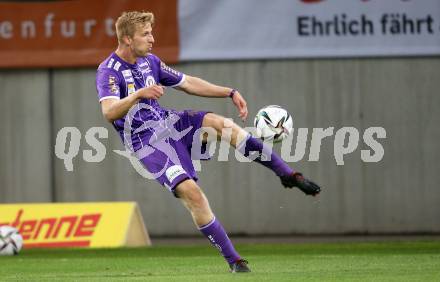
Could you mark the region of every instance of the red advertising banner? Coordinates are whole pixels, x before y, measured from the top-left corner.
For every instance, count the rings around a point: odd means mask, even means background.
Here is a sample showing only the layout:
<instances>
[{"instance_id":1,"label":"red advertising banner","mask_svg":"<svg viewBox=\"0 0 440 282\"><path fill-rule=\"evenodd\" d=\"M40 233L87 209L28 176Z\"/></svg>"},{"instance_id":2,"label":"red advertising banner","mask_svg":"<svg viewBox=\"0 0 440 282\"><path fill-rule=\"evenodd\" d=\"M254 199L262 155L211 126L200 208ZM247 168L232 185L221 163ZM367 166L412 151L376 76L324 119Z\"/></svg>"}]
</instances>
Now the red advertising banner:
<instances>
[{"instance_id":1,"label":"red advertising banner","mask_svg":"<svg viewBox=\"0 0 440 282\"><path fill-rule=\"evenodd\" d=\"M74 0L66 1L0 2L0 67L70 67L95 66L117 48L117 41L114 24L123 11L129 11L136 10L153 12L155 16L155 24L153 32L155 37L155 43L153 52L169 63L177 63L179 50L177 8L177 0L169 0L165 1L155 0Z\"/></svg>"}]
</instances>

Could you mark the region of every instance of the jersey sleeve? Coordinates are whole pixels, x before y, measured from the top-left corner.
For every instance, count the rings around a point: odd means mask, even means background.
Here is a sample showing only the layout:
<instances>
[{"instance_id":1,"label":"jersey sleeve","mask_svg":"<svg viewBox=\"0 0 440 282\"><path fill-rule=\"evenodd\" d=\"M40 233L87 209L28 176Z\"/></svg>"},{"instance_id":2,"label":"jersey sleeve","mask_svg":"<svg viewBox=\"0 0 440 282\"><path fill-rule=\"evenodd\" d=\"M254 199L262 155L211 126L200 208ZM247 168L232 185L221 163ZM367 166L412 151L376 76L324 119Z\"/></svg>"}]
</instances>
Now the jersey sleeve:
<instances>
[{"instance_id":1,"label":"jersey sleeve","mask_svg":"<svg viewBox=\"0 0 440 282\"><path fill-rule=\"evenodd\" d=\"M156 57L158 61L159 65L159 81L161 85L171 87L175 87L180 85L184 82L185 78L185 74L173 69L168 66L158 58Z\"/></svg>"},{"instance_id":2,"label":"jersey sleeve","mask_svg":"<svg viewBox=\"0 0 440 282\"><path fill-rule=\"evenodd\" d=\"M96 76L96 87L98 95L98 98L100 102L106 99L120 99L120 80L117 74L113 70L109 69L98 69Z\"/></svg>"}]
</instances>

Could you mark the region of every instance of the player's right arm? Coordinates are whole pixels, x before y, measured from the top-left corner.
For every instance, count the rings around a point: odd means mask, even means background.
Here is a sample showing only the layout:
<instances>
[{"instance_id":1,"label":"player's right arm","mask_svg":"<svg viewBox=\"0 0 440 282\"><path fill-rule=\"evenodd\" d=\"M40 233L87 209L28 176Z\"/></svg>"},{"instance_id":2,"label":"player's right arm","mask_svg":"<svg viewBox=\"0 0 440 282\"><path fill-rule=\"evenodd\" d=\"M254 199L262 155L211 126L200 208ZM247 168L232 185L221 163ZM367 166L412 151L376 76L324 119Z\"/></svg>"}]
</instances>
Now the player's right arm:
<instances>
[{"instance_id":1,"label":"player's right arm","mask_svg":"<svg viewBox=\"0 0 440 282\"><path fill-rule=\"evenodd\" d=\"M163 89L161 86L155 85L145 88L139 89L132 94L126 95L124 89L126 89L125 81L121 78L115 70L108 68L98 68L96 79L96 86L103 115L110 123L125 116L133 105L137 103L139 100L144 98L149 99L159 99L163 94Z\"/></svg>"},{"instance_id":2,"label":"player's right arm","mask_svg":"<svg viewBox=\"0 0 440 282\"><path fill-rule=\"evenodd\" d=\"M101 101L101 107L103 115L110 123L125 116L133 105L137 103L141 99L158 99L164 94L163 87L157 85L153 85L148 87L137 90L136 92L122 99L117 99L115 96L115 99L106 99Z\"/></svg>"}]
</instances>

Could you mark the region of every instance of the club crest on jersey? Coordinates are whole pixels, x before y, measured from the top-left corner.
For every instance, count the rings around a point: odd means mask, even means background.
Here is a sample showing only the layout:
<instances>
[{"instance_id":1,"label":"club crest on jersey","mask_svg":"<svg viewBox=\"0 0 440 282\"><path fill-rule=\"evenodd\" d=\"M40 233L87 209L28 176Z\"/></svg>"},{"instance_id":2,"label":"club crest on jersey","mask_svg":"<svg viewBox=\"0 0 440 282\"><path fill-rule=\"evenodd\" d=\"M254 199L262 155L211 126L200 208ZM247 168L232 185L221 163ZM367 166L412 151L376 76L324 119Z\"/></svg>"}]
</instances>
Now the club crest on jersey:
<instances>
[{"instance_id":1,"label":"club crest on jersey","mask_svg":"<svg viewBox=\"0 0 440 282\"><path fill-rule=\"evenodd\" d=\"M149 76L146 77L145 85L148 87L149 86L151 86L156 84L154 77L149 75Z\"/></svg>"}]
</instances>

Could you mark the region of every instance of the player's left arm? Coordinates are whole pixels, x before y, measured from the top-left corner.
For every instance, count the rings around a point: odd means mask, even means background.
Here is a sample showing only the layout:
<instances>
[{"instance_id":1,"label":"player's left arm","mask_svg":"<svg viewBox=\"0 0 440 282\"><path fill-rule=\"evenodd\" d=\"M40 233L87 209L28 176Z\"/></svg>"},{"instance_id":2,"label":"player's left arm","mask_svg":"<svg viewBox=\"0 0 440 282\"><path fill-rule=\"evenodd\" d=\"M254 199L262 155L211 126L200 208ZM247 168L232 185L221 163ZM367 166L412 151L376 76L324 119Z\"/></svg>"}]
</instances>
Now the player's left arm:
<instances>
[{"instance_id":1,"label":"player's left arm","mask_svg":"<svg viewBox=\"0 0 440 282\"><path fill-rule=\"evenodd\" d=\"M244 121L247 117L248 113L247 104L245 100L239 92L239 91L230 88L217 85L211 83L200 78L186 75L184 81L180 85L175 87L176 89L181 90L189 94L203 97L218 98L222 98L229 97L233 91L232 100L234 104L237 108L239 112L239 117Z\"/></svg>"}]
</instances>

